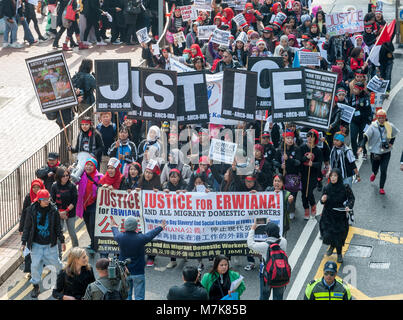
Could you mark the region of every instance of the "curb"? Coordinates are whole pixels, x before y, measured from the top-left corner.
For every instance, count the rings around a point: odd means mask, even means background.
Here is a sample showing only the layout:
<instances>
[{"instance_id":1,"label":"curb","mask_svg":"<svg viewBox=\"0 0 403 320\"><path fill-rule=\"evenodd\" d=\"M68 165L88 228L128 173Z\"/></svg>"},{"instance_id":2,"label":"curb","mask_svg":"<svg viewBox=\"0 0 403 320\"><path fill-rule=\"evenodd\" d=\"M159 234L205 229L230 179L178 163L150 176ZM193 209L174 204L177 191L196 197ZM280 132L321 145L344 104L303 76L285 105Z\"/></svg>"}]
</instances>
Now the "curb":
<instances>
[{"instance_id":1,"label":"curb","mask_svg":"<svg viewBox=\"0 0 403 320\"><path fill-rule=\"evenodd\" d=\"M0 270L0 286L4 284L4 283L20 265L24 262L24 259L20 251L17 251L17 252ZM8 232L8 234L4 237L0 243L0 245L7 242L10 237L16 232L18 232L18 223L13 229Z\"/></svg>"}]
</instances>

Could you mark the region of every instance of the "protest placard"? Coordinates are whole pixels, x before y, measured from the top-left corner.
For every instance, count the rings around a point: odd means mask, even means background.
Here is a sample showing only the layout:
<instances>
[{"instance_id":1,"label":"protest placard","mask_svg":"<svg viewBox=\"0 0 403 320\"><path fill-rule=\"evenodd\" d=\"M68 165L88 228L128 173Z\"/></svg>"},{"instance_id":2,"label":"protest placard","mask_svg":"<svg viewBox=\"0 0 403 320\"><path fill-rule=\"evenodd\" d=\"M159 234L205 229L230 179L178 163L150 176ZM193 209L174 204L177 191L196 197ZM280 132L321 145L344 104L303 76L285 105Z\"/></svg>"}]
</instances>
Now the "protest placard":
<instances>
[{"instance_id":1,"label":"protest placard","mask_svg":"<svg viewBox=\"0 0 403 320\"><path fill-rule=\"evenodd\" d=\"M320 66L320 61L319 57L321 56L320 52L308 52L300 50L296 52L299 54L299 58L300 66Z\"/></svg>"},{"instance_id":2,"label":"protest placard","mask_svg":"<svg viewBox=\"0 0 403 320\"><path fill-rule=\"evenodd\" d=\"M237 144L217 139L211 139L211 143L209 152L209 156L210 160L217 161L221 163L233 164L237 148Z\"/></svg>"},{"instance_id":3,"label":"protest placard","mask_svg":"<svg viewBox=\"0 0 403 320\"><path fill-rule=\"evenodd\" d=\"M273 122L284 122L300 120L305 120L308 116L305 93L305 73L304 68L291 68L287 69L274 69L269 71L270 82L271 84L270 88L272 100L272 108Z\"/></svg>"},{"instance_id":4,"label":"protest placard","mask_svg":"<svg viewBox=\"0 0 403 320\"><path fill-rule=\"evenodd\" d=\"M304 126L308 126L316 128L320 130L326 130L329 128L332 110L333 108L335 92L337 84L337 75L336 73L306 68L305 71L306 97L308 109L308 116L305 120L296 122Z\"/></svg>"},{"instance_id":5,"label":"protest placard","mask_svg":"<svg viewBox=\"0 0 403 320\"><path fill-rule=\"evenodd\" d=\"M115 59L113 60L95 60L96 88L96 108L97 112L103 112L130 111L132 110L131 73L131 59Z\"/></svg>"},{"instance_id":6,"label":"protest placard","mask_svg":"<svg viewBox=\"0 0 403 320\"><path fill-rule=\"evenodd\" d=\"M235 0L235 10L239 11L243 11L245 8L245 6L247 2L247 0Z\"/></svg>"},{"instance_id":7,"label":"protest placard","mask_svg":"<svg viewBox=\"0 0 403 320\"><path fill-rule=\"evenodd\" d=\"M212 34L217 28L217 26L215 25L208 25L206 26L199 26L197 29L198 39L201 40L209 40L209 39Z\"/></svg>"},{"instance_id":8,"label":"protest placard","mask_svg":"<svg viewBox=\"0 0 403 320\"><path fill-rule=\"evenodd\" d=\"M351 123L351 121L354 115L355 109L355 108L344 104L338 103L338 108L340 108L342 112L341 111L341 115L340 119L348 123Z\"/></svg>"},{"instance_id":9,"label":"protest placard","mask_svg":"<svg viewBox=\"0 0 403 320\"><path fill-rule=\"evenodd\" d=\"M213 32L212 35L211 41L219 45L223 45L227 47L229 47L230 41L229 36L230 38L231 32L227 31L224 31L216 28Z\"/></svg>"},{"instance_id":10,"label":"protest placard","mask_svg":"<svg viewBox=\"0 0 403 320\"><path fill-rule=\"evenodd\" d=\"M257 82L257 72L233 69L225 69L224 74L223 87L222 110L221 116L224 118L245 121L255 121L256 102Z\"/></svg>"},{"instance_id":11,"label":"protest placard","mask_svg":"<svg viewBox=\"0 0 403 320\"><path fill-rule=\"evenodd\" d=\"M191 72L185 72L177 74L177 91L178 99L177 116L176 120L181 124L201 123L205 123L209 121L209 112L206 77L204 72L195 71Z\"/></svg>"},{"instance_id":12,"label":"protest placard","mask_svg":"<svg viewBox=\"0 0 403 320\"><path fill-rule=\"evenodd\" d=\"M330 36L341 35L348 33L353 34L357 32L361 32L364 31L364 15L363 10L357 10L355 11L344 12L332 13L326 14L326 24L327 32Z\"/></svg>"},{"instance_id":13,"label":"protest placard","mask_svg":"<svg viewBox=\"0 0 403 320\"><path fill-rule=\"evenodd\" d=\"M246 245L249 227L254 223L255 218L269 219L278 225L282 235L283 225L283 202L282 193L268 192L251 193L235 192L218 193L193 192L182 194L157 192L142 190L142 196L143 204L144 232L148 232L158 226L162 219L167 220L167 227L150 243L146 247L146 254L176 257L185 257L189 259L214 257L220 254L235 256L244 256L248 254L255 254ZM256 240L264 240L268 237L260 234L255 236Z\"/></svg>"},{"instance_id":14,"label":"protest placard","mask_svg":"<svg viewBox=\"0 0 403 320\"><path fill-rule=\"evenodd\" d=\"M125 190L111 190L104 188L98 188L95 216L95 223L94 236L95 241L94 246L96 251L103 253L119 253L119 247L113 236L110 217L112 216L113 218L119 226L118 231L123 232L124 230L124 221L127 217L132 216L136 218L138 225L137 232L144 232L144 221L142 215L142 209L141 192L133 190L129 193Z\"/></svg>"},{"instance_id":15,"label":"protest placard","mask_svg":"<svg viewBox=\"0 0 403 320\"><path fill-rule=\"evenodd\" d=\"M152 45L151 45L153 53L153 55L159 55L160 53L159 44L154 44Z\"/></svg>"},{"instance_id":16,"label":"protest placard","mask_svg":"<svg viewBox=\"0 0 403 320\"><path fill-rule=\"evenodd\" d=\"M367 89L377 93L384 94L386 93L388 85L390 81L391 80L384 80L380 79L376 74L375 76L371 78L367 85Z\"/></svg>"},{"instance_id":17,"label":"protest placard","mask_svg":"<svg viewBox=\"0 0 403 320\"><path fill-rule=\"evenodd\" d=\"M177 75L175 71L158 69L158 70L147 68L141 70L140 77L141 75L142 97L142 108L141 115L143 119L168 121L175 120L177 109Z\"/></svg>"},{"instance_id":18,"label":"protest placard","mask_svg":"<svg viewBox=\"0 0 403 320\"><path fill-rule=\"evenodd\" d=\"M183 21L191 21L192 16L192 12L193 6L191 5L188 5L184 6L179 6L178 8L180 9L181 13L181 14Z\"/></svg>"},{"instance_id":19,"label":"protest placard","mask_svg":"<svg viewBox=\"0 0 403 320\"><path fill-rule=\"evenodd\" d=\"M174 40L179 44L183 44L181 43L186 42L186 39L184 35L183 31L176 33L173 34Z\"/></svg>"},{"instance_id":20,"label":"protest placard","mask_svg":"<svg viewBox=\"0 0 403 320\"><path fill-rule=\"evenodd\" d=\"M212 0L194 0L193 4L195 8L197 8L199 10L211 11L212 9Z\"/></svg>"},{"instance_id":21,"label":"protest placard","mask_svg":"<svg viewBox=\"0 0 403 320\"><path fill-rule=\"evenodd\" d=\"M149 36L147 28L148 27L144 27L136 32L137 38L140 44L144 43L148 43L151 39Z\"/></svg>"},{"instance_id":22,"label":"protest placard","mask_svg":"<svg viewBox=\"0 0 403 320\"><path fill-rule=\"evenodd\" d=\"M71 80L69 71L62 51L59 52L51 53L30 58L25 60L32 82L37 99L42 112L43 113L59 110L77 105L78 103Z\"/></svg>"},{"instance_id":23,"label":"protest placard","mask_svg":"<svg viewBox=\"0 0 403 320\"><path fill-rule=\"evenodd\" d=\"M282 58L276 57L248 57L247 69L258 73L257 78L257 94L256 109L261 110L269 110L269 113L271 113L271 98L270 87L269 70L278 69L282 67L283 63Z\"/></svg>"},{"instance_id":24,"label":"protest placard","mask_svg":"<svg viewBox=\"0 0 403 320\"><path fill-rule=\"evenodd\" d=\"M244 25L242 24L246 24L247 22L244 15L241 13L237 15L232 19L237 23L238 27Z\"/></svg>"}]
</instances>

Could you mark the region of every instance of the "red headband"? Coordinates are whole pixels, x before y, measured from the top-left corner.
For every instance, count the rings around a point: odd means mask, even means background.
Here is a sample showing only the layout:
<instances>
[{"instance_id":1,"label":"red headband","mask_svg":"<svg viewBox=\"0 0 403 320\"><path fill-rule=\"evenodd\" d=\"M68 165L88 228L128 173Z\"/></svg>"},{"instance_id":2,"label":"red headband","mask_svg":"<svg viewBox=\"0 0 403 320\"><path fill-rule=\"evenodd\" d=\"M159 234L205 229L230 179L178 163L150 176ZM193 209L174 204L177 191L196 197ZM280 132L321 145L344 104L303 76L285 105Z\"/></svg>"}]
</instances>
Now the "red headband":
<instances>
[{"instance_id":1,"label":"red headband","mask_svg":"<svg viewBox=\"0 0 403 320\"><path fill-rule=\"evenodd\" d=\"M171 175L171 173L175 172L180 175L181 175L181 173L178 169L174 168L169 171L169 175Z\"/></svg>"},{"instance_id":2,"label":"red headband","mask_svg":"<svg viewBox=\"0 0 403 320\"><path fill-rule=\"evenodd\" d=\"M90 124L91 126L91 120L89 120L83 119L82 121L81 119L81 124Z\"/></svg>"},{"instance_id":3,"label":"red headband","mask_svg":"<svg viewBox=\"0 0 403 320\"><path fill-rule=\"evenodd\" d=\"M246 178L245 176L245 180L252 181L256 181L256 177L251 176L247 176Z\"/></svg>"},{"instance_id":4,"label":"red headband","mask_svg":"<svg viewBox=\"0 0 403 320\"><path fill-rule=\"evenodd\" d=\"M286 131L288 132L283 133L283 137L293 137L293 139L295 135L294 132L290 131Z\"/></svg>"}]
</instances>

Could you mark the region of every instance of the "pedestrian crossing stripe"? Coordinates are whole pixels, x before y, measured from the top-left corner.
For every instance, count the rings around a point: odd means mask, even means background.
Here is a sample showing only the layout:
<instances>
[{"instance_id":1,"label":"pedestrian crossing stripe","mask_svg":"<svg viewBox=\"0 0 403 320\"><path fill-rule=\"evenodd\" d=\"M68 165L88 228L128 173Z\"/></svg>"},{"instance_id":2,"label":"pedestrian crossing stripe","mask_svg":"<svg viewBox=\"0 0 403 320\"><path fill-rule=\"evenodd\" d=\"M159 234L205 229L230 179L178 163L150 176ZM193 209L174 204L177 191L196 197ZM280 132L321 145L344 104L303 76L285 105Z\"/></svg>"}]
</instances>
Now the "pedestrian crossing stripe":
<instances>
[{"instance_id":1,"label":"pedestrian crossing stripe","mask_svg":"<svg viewBox=\"0 0 403 320\"><path fill-rule=\"evenodd\" d=\"M349 248L349 246L354 235L359 235L396 244L403 244L399 237L392 236L387 234L383 234L370 230L350 226L349 231L345 243L342 250L342 254L344 257ZM349 283L345 283L351 291L352 296L357 300L399 300L403 299L403 294L399 294L386 296L374 297L370 297L365 294L361 291L356 288ZM341 263L337 263L336 258L331 256L329 257L325 255L322 260L318 268L314 279L322 278L324 266L327 261L332 261L336 262L339 270ZM341 279L338 275L336 278Z\"/></svg>"}]
</instances>

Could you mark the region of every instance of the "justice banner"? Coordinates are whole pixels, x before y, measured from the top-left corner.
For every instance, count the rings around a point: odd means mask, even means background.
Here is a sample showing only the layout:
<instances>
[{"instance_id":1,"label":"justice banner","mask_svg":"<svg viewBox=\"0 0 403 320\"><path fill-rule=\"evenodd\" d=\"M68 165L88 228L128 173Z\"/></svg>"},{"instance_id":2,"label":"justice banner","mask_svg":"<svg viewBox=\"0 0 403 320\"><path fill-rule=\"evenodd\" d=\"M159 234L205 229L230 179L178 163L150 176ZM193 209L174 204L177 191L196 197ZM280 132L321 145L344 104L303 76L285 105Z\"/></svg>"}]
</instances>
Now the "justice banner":
<instances>
[{"instance_id":1,"label":"justice banner","mask_svg":"<svg viewBox=\"0 0 403 320\"><path fill-rule=\"evenodd\" d=\"M73 87L68 68L64 57L63 52L57 52L25 59L28 69L34 88L42 113L59 110L77 105L78 103Z\"/></svg>"},{"instance_id":2,"label":"justice banner","mask_svg":"<svg viewBox=\"0 0 403 320\"><path fill-rule=\"evenodd\" d=\"M239 192L218 193L214 192L169 193L149 191L142 191L142 195L144 226L144 233L152 230L158 226L162 220L166 220L168 226L155 239L146 246L146 254L158 255L174 257L199 258L208 258L221 254L233 256L238 255L254 254L247 246L247 235L256 218L266 221L269 220L279 225L281 235L283 230L283 202L282 193L268 192L251 193ZM256 234L255 241L264 241L266 236L262 234Z\"/></svg>"},{"instance_id":3,"label":"justice banner","mask_svg":"<svg viewBox=\"0 0 403 320\"><path fill-rule=\"evenodd\" d=\"M334 36L341 35L348 33L353 34L357 32L361 32L364 31L364 14L363 10L356 10L358 11L341 12L329 14L326 14L326 24L327 32L330 36Z\"/></svg>"},{"instance_id":4,"label":"justice banner","mask_svg":"<svg viewBox=\"0 0 403 320\"><path fill-rule=\"evenodd\" d=\"M98 189L97 198L95 218L95 229L94 233L95 241L94 246L96 251L104 253L119 253L119 248L117 242L114 240L111 225L111 216L119 226L119 231L124 233L124 221L128 216L133 216L137 219L138 225L137 232L142 232L144 229L142 214L142 210L141 193L134 190L129 193L127 191L119 190L110 190L102 187Z\"/></svg>"}]
</instances>

